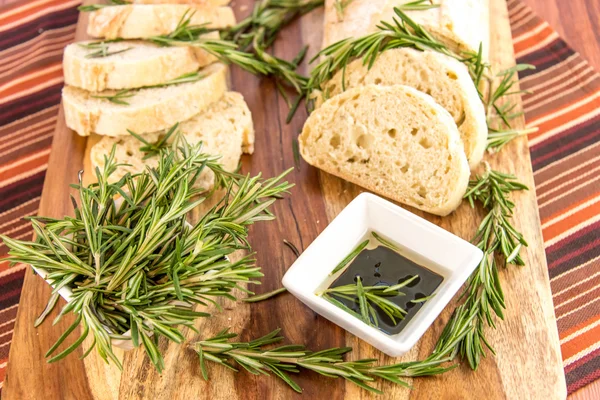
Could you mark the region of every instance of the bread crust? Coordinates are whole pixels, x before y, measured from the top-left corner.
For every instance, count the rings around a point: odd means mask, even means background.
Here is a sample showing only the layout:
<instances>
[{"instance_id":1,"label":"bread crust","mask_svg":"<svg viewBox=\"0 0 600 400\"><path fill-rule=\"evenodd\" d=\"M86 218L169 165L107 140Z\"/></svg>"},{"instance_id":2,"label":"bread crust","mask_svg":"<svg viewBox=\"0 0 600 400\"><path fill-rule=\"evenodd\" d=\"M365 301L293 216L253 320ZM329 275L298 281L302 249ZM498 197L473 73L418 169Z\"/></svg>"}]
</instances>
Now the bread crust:
<instances>
[{"instance_id":1,"label":"bread crust","mask_svg":"<svg viewBox=\"0 0 600 400\"><path fill-rule=\"evenodd\" d=\"M444 217L458 207L467 188L470 172L457 127L449 113L434 101L430 96L404 85L383 86L371 84L350 89L327 100L310 115L299 138L301 156L311 165L399 202Z\"/></svg>"},{"instance_id":2,"label":"bread crust","mask_svg":"<svg viewBox=\"0 0 600 400\"><path fill-rule=\"evenodd\" d=\"M191 25L209 24L207 26L213 28L222 28L234 25L236 21L233 11L230 7L219 7L209 8L186 4L130 4L102 8L89 13L89 19L87 33L91 36L100 38L111 39L121 38L126 39L142 39L154 36L165 35L173 32L185 14L191 17Z\"/></svg>"},{"instance_id":3,"label":"bread crust","mask_svg":"<svg viewBox=\"0 0 600 400\"><path fill-rule=\"evenodd\" d=\"M78 88L65 86L63 90L63 104L67 126L82 136L87 136L93 132L100 135L115 136L128 135L127 128L141 134L166 129L176 123L187 120L206 108L212 103L220 99L227 88L227 66L217 63L200 70L206 76L199 81L153 89L141 89L137 91L134 97L126 99L130 105L114 104L105 99L91 98L93 94ZM100 94L107 95L106 91Z\"/></svg>"},{"instance_id":4,"label":"bread crust","mask_svg":"<svg viewBox=\"0 0 600 400\"><path fill-rule=\"evenodd\" d=\"M105 57L91 58L85 56L94 50L81 49L81 45L90 42L81 42L68 45L65 49L63 60L63 68L65 80L65 84L93 92L97 92L110 89L127 89L160 84L195 71L216 61L216 57L203 50L191 47L161 47L148 43L137 41L124 41L107 44L109 52L126 51ZM212 36L219 35L215 32Z\"/></svg>"}]
</instances>

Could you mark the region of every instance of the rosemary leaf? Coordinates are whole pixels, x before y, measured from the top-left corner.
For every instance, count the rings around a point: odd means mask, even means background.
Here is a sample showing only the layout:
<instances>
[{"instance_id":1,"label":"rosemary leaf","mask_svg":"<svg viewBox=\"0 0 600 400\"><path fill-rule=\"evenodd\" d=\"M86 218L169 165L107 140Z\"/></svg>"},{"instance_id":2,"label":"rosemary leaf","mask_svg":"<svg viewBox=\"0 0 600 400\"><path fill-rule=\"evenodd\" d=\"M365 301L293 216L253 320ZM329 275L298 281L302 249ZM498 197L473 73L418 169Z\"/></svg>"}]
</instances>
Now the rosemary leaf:
<instances>
[{"instance_id":1,"label":"rosemary leaf","mask_svg":"<svg viewBox=\"0 0 600 400\"><path fill-rule=\"evenodd\" d=\"M130 2L123 0L108 0L108 4L101 4L83 5L78 7L78 11L85 12L91 12L96 11L103 8L108 7L120 5L132 4Z\"/></svg>"},{"instance_id":2,"label":"rosemary leaf","mask_svg":"<svg viewBox=\"0 0 600 400\"><path fill-rule=\"evenodd\" d=\"M252 296L241 300L248 303L253 303L263 301L269 299L287 291L287 289L283 287L263 294Z\"/></svg>"},{"instance_id":3,"label":"rosemary leaf","mask_svg":"<svg viewBox=\"0 0 600 400\"><path fill-rule=\"evenodd\" d=\"M332 271L329 275L333 275L337 272L342 269L351 261L368 245L369 241L368 239L359 244L348 256L346 256Z\"/></svg>"}]
</instances>

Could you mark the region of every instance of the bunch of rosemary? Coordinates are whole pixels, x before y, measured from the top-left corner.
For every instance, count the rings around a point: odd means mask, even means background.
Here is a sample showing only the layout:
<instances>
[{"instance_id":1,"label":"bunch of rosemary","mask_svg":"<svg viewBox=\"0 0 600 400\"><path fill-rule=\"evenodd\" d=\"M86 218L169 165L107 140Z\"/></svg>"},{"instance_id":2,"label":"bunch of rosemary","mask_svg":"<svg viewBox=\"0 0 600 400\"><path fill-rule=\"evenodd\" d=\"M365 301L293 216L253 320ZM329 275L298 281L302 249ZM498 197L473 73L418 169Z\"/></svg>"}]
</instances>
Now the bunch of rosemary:
<instances>
[{"instance_id":1,"label":"bunch of rosemary","mask_svg":"<svg viewBox=\"0 0 600 400\"><path fill-rule=\"evenodd\" d=\"M181 140L179 149L161 149L158 167L133 176L128 174L116 183L109 183L109 177L118 166L114 161L114 150L105 160L104 171L96 170L97 183L84 187L81 182L74 186L79 191L79 202L72 198L75 216L61 219L30 217L36 236L35 241L30 242L1 237L10 250L9 262L27 264L44 269L54 289L50 305L55 304L59 288L68 287L72 289L72 299L61 311L57 320L69 312L76 314L76 320L47 352L50 363L59 360L74 351L90 333L94 340L84 357L94 348L105 361L111 360L121 366L112 349L112 340L131 340L134 346L142 345L156 368L161 371L164 363L156 342L163 336L180 344L184 339L182 327L194 328L194 320L210 315L195 308L216 304L216 298L223 297L235 300L233 289L247 290L239 285L256 282L263 275L250 255L232 263L226 256L239 249L250 250L247 227L255 222L274 219L268 208L293 185L281 181L286 172L275 178L264 180L227 172L218 164L218 157L202 154L201 145L191 147ZM198 176L207 168L214 173L216 186L226 188L226 194L192 226L188 224L187 215L211 195L195 185ZM59 346L80 325L82 334L63 351L55 354ZM122 203L114 202L116 197L122 198Z\"/></svg>"}]
</instances>

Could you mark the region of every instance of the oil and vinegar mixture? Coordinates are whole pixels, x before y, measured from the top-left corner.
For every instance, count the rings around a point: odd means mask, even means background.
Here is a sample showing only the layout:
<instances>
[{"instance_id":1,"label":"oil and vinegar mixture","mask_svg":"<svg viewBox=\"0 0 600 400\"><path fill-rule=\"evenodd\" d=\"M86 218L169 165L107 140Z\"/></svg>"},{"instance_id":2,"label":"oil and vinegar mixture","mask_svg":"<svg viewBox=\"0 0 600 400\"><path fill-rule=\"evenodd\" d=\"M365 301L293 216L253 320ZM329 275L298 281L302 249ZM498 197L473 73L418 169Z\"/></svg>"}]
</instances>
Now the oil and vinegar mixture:
<instances>
[{"instance_id":1,"label":"oil and vinegar mixture","mask_svg":"<svg viewBox=\"0 0 600 400\"><path fill-rule=\"evenodd\" d=\"M380 309L375 307L379 321L378 328L388 334L397 334L405 327L423 305L423 302L412 302L431 295L443 281L443 277L427 268L420 265L399 253L383 245L379 245L375 248L362 250L343 272L329 287L333 288L346 285L355 284L359 276L364 287L373 286L392 286L404 282L417 274L418 278L398 290L404 295L389 296L385 298L407 311L404 319L394 321ZM342 303L355 312L360 313L360 308L357 302L348 299L338 298Z\"/></svg>"}]
</instances>

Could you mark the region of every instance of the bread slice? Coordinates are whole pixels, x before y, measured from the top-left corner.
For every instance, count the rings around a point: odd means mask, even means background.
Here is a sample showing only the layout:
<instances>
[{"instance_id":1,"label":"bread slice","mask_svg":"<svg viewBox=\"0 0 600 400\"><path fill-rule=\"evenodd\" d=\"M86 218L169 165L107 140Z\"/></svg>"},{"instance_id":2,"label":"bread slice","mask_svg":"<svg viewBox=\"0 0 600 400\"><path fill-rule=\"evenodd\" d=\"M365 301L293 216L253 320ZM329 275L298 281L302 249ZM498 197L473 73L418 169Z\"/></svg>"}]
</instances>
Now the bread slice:
<instances>
[{"instance_id":1,"label":"bread slice","mask_svg":"<svg viewBox=\"0 0 600 400\"><path fill-rule=\"evenodd\" d=\"M94 37L110 39L120 38L127 39L141 39L153 36L169 34L174 31L186 12L191 16L191 25L207 24L209 28L225 28L236 23L233 11L230 7L217 7L209 8L188 4L131 4L106 7L89 13L89 19L87 33Z\"/></svg>"},{"instance_id":2,"label":"bread slice","mask_svg":"<svg viewBox=\"0 0 600 400\"><path fill-rule=\"evenodd\" d=\"M130 104L126 105L112 103L104 98L94 98L93 95L114 95L116 91L106 91L94 93L70 86L65 86L63 90L63 104L67 126L82 136L86 136L93 132L102 135L113 136L128 135L127 128L141 134L166 129L178 122L187 120L205 109L212 103L220 99L227 88L227 67L219 63L215 63L199 71L205 77L198 81L156 88L133 90L134 96L124 99Z\"/></svg>"},{"instance_id":3,"label":"bread slice","mask_svg":"<svg viewBox=\"0 0 600 400\"><path fill-rule=\"evenodd\" d=\"M373 84L390 85L399 84L406 85L432 96L434 100L448 111L452 116L459 129L469 164L471 168L477 167L483 157L486 145L488 132L484 107L466 67L459 61L434 51L420 51L408 48L400 48L386 51L381 54L370 70L361 59L355 60L348 65L345 72L340 71L328 82L324 85L323 92L329 96L335 96L343 91L342 76L345 76L345 89L362 85Z\"/></svg>"},{"instance_id":4,"label":"bread slice","mask_svg":"<svg viewBox=\"0 0 600 400\"><path fill-rule=\"evenodd\" d=\"M224 6L230 3L230 0L134 0L130 3L137 4L191 4L195 6L211 7Z\"/></svg>"},{"instance_id":5,"label":"bread slice","mask_svg":"<svg viewBox=\"0 0 600 400\"><path fill-rule=\"evenodd\" d=\"M222 98L194 117L180 124L179 130L188 143L192 144L203 143L202 151L212 155L222 155L220 162L225 170L233 171L237 168L243 149L246 153L244 142L248 142L250 136L253 144L254 129L251 115L242 95L236 92L226 92ZM111 176L111 181L116 181L128 173L136 174L145 170L146 166L156 167L158 163L157 157L151 157L144 160L145 153L140 150L141 142L132 136L114 137L105 136L91 148L90 155L92 168L104 168L104 157L111 153L112 148L116 145L115 161L126 165L120 166ZM205 170L201 175L198 182L199 186L209 190L213 185L213 171ZM154 132L143 135L144 139L151 143L157 142L163 133ZM170 137L171 141L176 137Z\"/></svg>"},{"instance_id":6,"label":"bread slice","mask_svg":"<svg viewBox=\"0 0 600 400\"><path fill-rule=\"evenodd\" d=\"M489 52L489 6L487 0L432 0L440 7L427 10L404 11L408 16L427 30L436 38L460 54L464 51L478 52L480 42L483 47L483 56L487 61ZM414 0L354 0L345 7L344 13L340 16L335 7L336 0L325 0L325 24L323 40L323 47L349 37L360 37L377 30L377 25L382 21L392 22L396 15L393 9L399 5L411 2Z\"/></svg>"},{"instance_id":7,"label":"bread slice","mask_svg":"<svg viewBox=\"0 0 600 400\"><path fill-rule=\"evenodd\" d=\"M457 127L449 113L439 105L429 96L413 88L402 85L384 86L371 84L350 89L328 100L310 115L299 138L300 153L307 162L330 173L397 201L437 215L446 216L459 205L468 186L469 168Z\"/></svg>"},{"instance_id":8,"label":"bread slice","mask_svg":"<svg viewBox=\"0 0 600 400\"><path fill-rule=\"evenodd\" d=\"M63 69L66 84L95 92L110 89L121 89L136 88L161 84L215 62L217 58L204 50L192 47L164 47L142 41L121 41L105 43L109 55L104 57L89 58L96 50L83 47L83 45L95 42L79 42L68 45L65 49L63 61ZM218 38L218 32L211 32L207 37Z\"/></svg>"}]
</instances>

